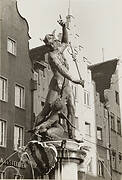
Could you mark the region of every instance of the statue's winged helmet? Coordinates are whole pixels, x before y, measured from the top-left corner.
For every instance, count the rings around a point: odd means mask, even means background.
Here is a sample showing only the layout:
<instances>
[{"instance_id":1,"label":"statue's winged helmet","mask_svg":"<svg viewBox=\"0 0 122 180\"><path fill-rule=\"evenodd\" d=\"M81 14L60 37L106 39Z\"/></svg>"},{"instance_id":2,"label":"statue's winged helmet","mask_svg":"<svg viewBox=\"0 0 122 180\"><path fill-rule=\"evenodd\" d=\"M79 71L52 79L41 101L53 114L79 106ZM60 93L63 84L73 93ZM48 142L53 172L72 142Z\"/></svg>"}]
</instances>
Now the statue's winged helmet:
<instances>
[{"instance_id":1,"label":"statue's winged helmet","mask_svg":"<svg viewBox=\"0 0 122 180\"><path fill-rule=\"evenodd\" d=\"M45 37L43 41L45 44L49 44L50 45L52 43L56 40L55 33L56 30L54 30L51 34L47 34Z\"/></svg>"}]
</instances>

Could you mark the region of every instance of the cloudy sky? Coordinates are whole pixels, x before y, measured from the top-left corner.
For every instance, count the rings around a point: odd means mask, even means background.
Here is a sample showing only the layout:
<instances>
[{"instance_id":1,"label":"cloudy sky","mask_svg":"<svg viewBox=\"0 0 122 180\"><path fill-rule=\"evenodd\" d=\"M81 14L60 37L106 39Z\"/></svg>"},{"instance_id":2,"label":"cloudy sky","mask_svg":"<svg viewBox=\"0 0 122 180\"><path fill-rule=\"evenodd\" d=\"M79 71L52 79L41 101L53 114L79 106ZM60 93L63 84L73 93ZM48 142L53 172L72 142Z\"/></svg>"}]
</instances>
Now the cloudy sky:
<instances>
[{"instance_id":1,"label":"cloudy sky","mask_svg":"<svg viewBox=\"0 0 122 180\"><path fill-rule=\"evenodd\" d=\"M78 30L80 36L80 40L81 44L84 48L83 52L86 57L92 62L99 62L103 61L102 47L104 50L104 56L105 60L109 60L116 57L122 57L122 0L71 0L71 13L75 18L73 20ZM41 45L41 41L39 39L44 37L45 34L50 33L55 29L59 32L60 28L57 22L60 13L65 20L66 14L67 16L69 0L18 0L18 4L19 10L22 16L26 18L29 24L29 33L32 38L30 42L30 48Z\"/></svg>"}]
</instances>

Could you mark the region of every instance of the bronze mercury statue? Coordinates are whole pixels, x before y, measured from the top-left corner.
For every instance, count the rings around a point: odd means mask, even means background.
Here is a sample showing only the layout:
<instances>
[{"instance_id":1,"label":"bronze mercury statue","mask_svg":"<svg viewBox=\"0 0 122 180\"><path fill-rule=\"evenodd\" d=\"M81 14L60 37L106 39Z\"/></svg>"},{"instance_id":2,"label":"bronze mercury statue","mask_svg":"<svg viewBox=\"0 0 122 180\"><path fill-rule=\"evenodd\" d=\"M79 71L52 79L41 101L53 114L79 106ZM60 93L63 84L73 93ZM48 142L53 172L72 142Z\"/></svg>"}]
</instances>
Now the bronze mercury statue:
<instances>
[{"instance_id":1,"label":"bronze mercury statue","mask_svg":"<svg viewBox=\"0 0 122 180\"><path fill-rule=\"evenodd\" d=\"M72 91L68 81L72 81L73 83L82 85L84 88L84 80L80 79L76 79L69 74L69 67L67 61L64 56L63 51L67 48L68 44L68 34L66 26L66 22L65 24L61 18L58 22L59 24L62 28L62 40L60 41L56 39L54 34L50 34L46 35L44 41L49 50L49 62L51 69L53 73L53 76L50 83L49 88L44 107L41 112L40 112L36 118L33 129L37 132L41 134L45 134L52 139L59 139L63 138L64 129L60 123L59 118L60 117L65 119L70 123L67 123L68 129L69 138L73 138L73 133L72 129L74 124L75 113L74 109L72 95Z\"/></svg>"}]
</instances>

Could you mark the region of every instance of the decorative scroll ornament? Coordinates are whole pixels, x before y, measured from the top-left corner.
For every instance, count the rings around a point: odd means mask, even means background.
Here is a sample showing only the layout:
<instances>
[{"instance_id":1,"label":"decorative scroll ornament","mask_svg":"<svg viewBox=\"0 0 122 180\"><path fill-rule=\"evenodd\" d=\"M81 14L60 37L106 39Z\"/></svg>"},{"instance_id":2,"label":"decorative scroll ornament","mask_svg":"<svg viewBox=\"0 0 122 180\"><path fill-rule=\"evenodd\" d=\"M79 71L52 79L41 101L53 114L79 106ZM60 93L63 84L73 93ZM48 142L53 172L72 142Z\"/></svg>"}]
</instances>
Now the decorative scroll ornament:
<instances>
[{"instance_id":1,"label":"decorative scroll ornament","mask_svg":"<svg viewBox=\"0 0 122 180\"><path fill-rule=\"evenodd\" d=\"M19 153L21 160L22 161L26 164L30 164L36 173L38 173L38 175L41 175L48 174L53 167L54 169L55 164L57 161L57 151L54 145L52 144L50 144L46 145L46 143L37 141L33 140L35 141L30 141L27 145L25 149Z\"/></svg>"}]
</instances>

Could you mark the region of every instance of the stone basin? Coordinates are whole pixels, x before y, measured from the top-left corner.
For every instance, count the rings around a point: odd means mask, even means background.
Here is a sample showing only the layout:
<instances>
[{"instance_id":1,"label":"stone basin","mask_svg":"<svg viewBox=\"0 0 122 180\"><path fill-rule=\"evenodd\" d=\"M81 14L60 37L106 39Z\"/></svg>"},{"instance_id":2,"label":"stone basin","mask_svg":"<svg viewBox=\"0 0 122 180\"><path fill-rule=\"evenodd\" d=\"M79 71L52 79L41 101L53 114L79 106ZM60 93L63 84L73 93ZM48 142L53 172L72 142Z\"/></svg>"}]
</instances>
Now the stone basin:
<instances>
[{"instance_id":1,"label":"stone basin","mask_svg":"<svg viewBox=\"0 0 122 180\"><path fill-rule=\"evenodd\" d=\"M57 148L58 154L58 158L61 158L71 160L80 160L78 161L83 162L85 157L86 157L86 153L83 149L82 151L83 143L77 143L76 141L68 139L64 139L66 140L49 141L44 142L48 145L51 144L52 144Z\"/></svg>"},{"instance_id":2,"label":"stone basin","mask_svg":"<svg viewBox=\"0 0 122 180\"><path fill-rule=\"evenodd\" d=\"M56 147L60 146L59 147L61 146L63 141L67 143L65 143L65 148L71 150L75 150L73 151L80 149L81 145L81 143L78 143L72 140L68 139L63 139L65 140L50 141L44 142L47 144L52 144L56 146Z\"/></svg>"}]
</instances>

